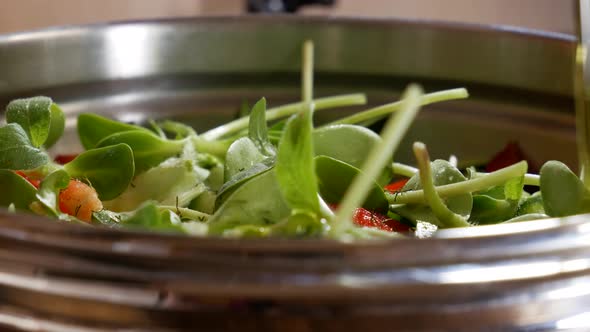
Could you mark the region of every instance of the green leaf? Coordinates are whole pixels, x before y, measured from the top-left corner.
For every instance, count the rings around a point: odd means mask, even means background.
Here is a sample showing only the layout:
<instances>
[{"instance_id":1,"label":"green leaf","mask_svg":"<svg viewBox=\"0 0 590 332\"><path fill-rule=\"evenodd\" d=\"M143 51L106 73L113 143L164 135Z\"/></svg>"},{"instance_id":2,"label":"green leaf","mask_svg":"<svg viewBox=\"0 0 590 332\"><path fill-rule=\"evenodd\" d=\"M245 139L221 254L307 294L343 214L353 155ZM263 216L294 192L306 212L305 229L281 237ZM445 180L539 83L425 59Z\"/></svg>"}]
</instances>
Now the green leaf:
<instances>
[{"instance_id":1,"label":"green leaf","mask_svg":"<svg viewBox=\"0 0 590 332\"><path fill-rule=\"evenodd\" d=\"M256 164L251 167L232 176L232 177L229 181L225 182L219 190L215 204L218 207L224 202L227 197L243 184L254 177L270 169L274 166L275 162L275 158L266 158L261 162Z\"/></svg>"},{"instance_id":2,"label":"green leaf","mask_svg":"<svg viewBox=\"0 0 590 332\"><path fill-rule=\"evenodd\" d=\"M25 170L36 168L47 163L49 159L46 153L32 145L25 131L19 124L13 123L0 127L0 169Z\"/></svg>"},{"instance_id":3,"label":"green leaf","mask_svg":"<svg viewBox=\"0 0 590 332\"><path fill-rule=\"evenodd\" d=\"M130 146L133 152L135 167L135 175L140 174L148 169L158 165L165 160L179 154L183 151L184 141L168 140L163 139L146 130L134 130L115 133L101 140L97 145L98 148L124 143Z\"/></svg>"},{"instance_id":4,"label":"green leaf","mask_svg":"<svg viewBox=\"0 0 590 332\"><path fill-rule=\"evenodd\" d=\"M199 211L209 214L213 214L215 210L215 204L217 196L215 192L210 190L206 190L190 202L188 208Z\"/></svg>"},{"instance_id":5,"label":"green leaf","mask_svg":"<svg viewBox=\"0 0 590 332\"><path fill-rule=\"evenodd\" d=\"M72 177L81 179L89 182L92 187L96 190L101 200L110 200L120 195L129 185L134 175L135 170L132 150L127 144L119 144L90 150L81 153L73 160L65 165L64 168Z\"/></svg>"},{"instance_id":6,"label":"green leaf","mask_svg":"<svg viewBox=\"0 0 590 332\"><path fill-rule=\"evenodd\" d=\"M190 202L204 191L206 187L201 183L206 179L210 172L197 166L195 159L171 158L165 162L142 173L133 178L132 182L121 195L112 200L102 202L106 208L115 211L128 211L136 209L145 201L153 201L159 204L186 207Z\"/></svg>"},{"instance_id":7,"label":"green leaf","mask_svg":"<svg viewBox=\"0 0 590 332\"><path fill-rule=\"evenodd\" d=\"M522 177L518 177L508 180L504 186L504 197L506 200L519 201L521 197L523 192L524 180L524 176L520 176Z\"/></svg>"},{"instance_id":8,"label":"green leaf","mask_svg":"<svg viewBox=\"0 0 590 332\"><path fill-rule=\"evenodd\" d=\"M7 123L16 123L20 125L27 134L31 142L34 147L40 147L47 139L49 135L49 130L51 123L51 110L52 101L50 98L41 96L30 98L13 100L13 101L9 103L6 109L6 119Z\"/></svg>"},{"instance_id":9,"label":"green leaf","mask_svg":"<svg viewBox=\"0 0 590 332\"><path fill-rule=\"evenodd\" d=\"M258 173L260 169L260 165L270 157L274 157L276 153L274 146L269 142L267 132L267 127L265 115L266 109L266 100L262 97L254 106L250 114L249 123L249 136L240 138L233 142L228 149L226 154L225 173L224 177L226 182L232 182L232 184L241 181L244 177L244 172L248 172L252 174ZM242 172L238 181L233 178ZM254 173L249 170L257 165Z\"/></svg>"},{"instance_id":10,"label":"green leaf","mask_svg":"<svg viewBox=\"0 0 590 332\"><path fill-rule=\"evenodd\" d=\"M175 139L182 139L191 136L196 135L195 130L191 127L182 123L174 121L167 120L162 122L158 122L157 124L164 132L168 134L168 137L172 137Z\"/></svg>"},{"instance_id":11,"label":"green leaf","mask_svg":"<svg viewBox=\"0 0 590 332\"><path fill-rule=\"evenodd\" d=\"M83 113L78 116L77 127L80 140L85 149L95 148L100 141L113 134L121 132L139 130L152 134L149 130L139 126L127 124L118 121L112 120L96 114L88 113Z\"/></svg>"},{"instance_id":12,"label":"green leaf","mask_svg":"<svg viewBox=\"0 0 590 332\"><path fill-rule=\"evenodd\" d=\"M297 213L289 216L286 221L282 222L271 227L271 234L276 236L294 238L292 237L303 238L308 238L321 236L322 234L326 233L329 228L328 223L324 220L320 219L315 216L304 213Z\"/></svg>"},{"instance_id":13,"label":"green leaf","mask_svg":"<svg viewBox=\"0 0 590 332\"><path fill-rule=\"evenodd\" d=\"M229 238L262 238L267 237L271 234L272 228L263 226L251 225L240 225L242 226L237 226L233 228L225 230L222 235Z\"/></svg>"},{"instance_id":14,"label":"green leaf","mask_svg":"<svg viewBox=\"0 0 590 332\"><path fill-rule=\"evenodd\" d=\"M266 118L266 98L261 98L254 106L250 114L249 123L249 127L248 136L252 141L256 145L260 152L266 156L274 156L276 153L274 146L269 142L267 125Z\"/></svg>"},{"instance_id":15,"label":"green leaf","mask_svg":"<svg viewBox=\"0 0 590 332\"><path fill-rule=\"evenodd\" d=\"M315 171L312 131L313 131L311 108L295 115L288 120L281 140L279 146L275 168L278 182L280 186L283 196L295 213L298 211L304 211L313 215L319 216L319 206L317 181Z\"/></svg>"},{"instance_id":16,"label":"green leaf","mask_svg":"<svg viewBox=\"0 0 590 332\"><path fill-rule=\"evenodd\" d=\"M60 190L66 188L70 182L70 177L66 171L62 169L55 171L44 178L40 184L40 186L36 196L43 206L45 211L50 215L56 217L62 214L61 213L58 204L58 197Z\"/></svg>"},{"instance_id":17,"label":"green leaf","mask_svg":"<svg viewBox=\"0 0 590 332\"><path fill-rule=\"evenodd\" d=\"M521 201L517 211L517 216L529 214L545 214L543 199L540 191L539 191Z\"/></svg>"},{"instance_id":18,"label":"green leaf","mask_svg":"<svg viewBox=\"0 0 590 332\"><path fill-rule=\"evenodd\" d=\"M320 193L323 199L328 203L337 204L341 201L355 176L361 172L358 168L336 159L326 156L319 156L315 158L316 171ZM382 188L375 182L367 198L361 206L371 211L376 211L382 213L387 213L389 204Z\"/></svg>"},{"instance_id":19,"label":"green leaf","mask_svg":"<svg viewBox=\"0 0 590 332\"><path fill-rule=\"evenodd\" d=\"M562 217L581 213L590 212L590 193L581 180L564 164L558 161L548 161L542 167L540 173L540 187L546 213L550 216L555 217Z\"/></svg>"},{"instance_id":20,"label":"green leaf","mask_svg":"<svg viewBox=\"0 0 590 332\"><path fill-rule=\"evenodd\" d=\"M455 167L445 160L436 160L431 163L432 174L434 185L438 186L465 181L465 176ZM424 221L439 227L444 227L434 214L429 206L421 204L409 204L395 209L395 212L413 222ZM446 198L444 201L448 209L466 219L469 218L473 204L473 197L469 192ZM402 189L402 191L423 189L420 180L420 175L416 174L411 178Z\"/></svg>"},{"instance_id":21,"label":"green leaf","mask_svg":"<svg viewBox=\"0 0 590 332\"><path fill-rule=\"evenodd\" d=\"M287 218L291 212L289 207L283 198L276 177L275 171L272 169L250 179L232 193L225 201L208 221L210 234L217 235L221 235L227 230L238 226L245 225L266 226L273 225Z\"/></svg>"},{"instance_id":22,"label":"green leaf","mask_svg":"<svg viewBox=\"0 0 590 332\"><path fill-rule=\"evenodd\" d=\"M19 210L29 210L29 207L32 202L36 201L36 197L37 189L25 179L12 171L0 169L0 187L3 188L0 192L0 206L8 207L12 204Z\"/></svg>"},{"instance_id":23,"label":"green leaf","mask_svg":"<svg viewBox=\"0 0 590 332\"><path fill-rule=\"evenodd\" d=\"M169 217L169 211L160 212L156 205L150 202L146 202L130 216L122 220L120 224L125 227L130 228L140 228L145 230L171 232L180 233L184 232L180 224L173 223L174 219Z\"/></svg>"},{"instance_id":24,"label":"green leaf","mask_svg":"<svg viewBox=\"0 0 590 332\"><path fill-rule=\"evenodd\" d=\"M511 223L527 221L531 221L536 220L545 219L549 218L549 216L545 214L541 213L532 213L528 214L525 214L517 216L508 220L502 223Z\"/></svg>"},{"instance_id":25,"label":"green leaf","mask_svg":"<svg viewBox=\"0 0 590 332\"><path fill-rule=\"evenodd\" d=\"M474 194L473 199L473 207L469 221L474 224L492 224L504 221L514 217L517 212L523 192L524 176L518 176L507 181L503 185L495 186L486 190Z\"/></svg>"},{"instance_id":26,"label":"green leaf","mask_svg":"<svg viewBox=\"0 0 590 332\"><path fill-rule=\"evenodd\" d=\"M514 217L518 207L518 201L513 201L502 199L493 198L493 197L485 195L473 195L473 207L469 221L474 224L480 225L487 224L492 224L504 221L513 217Z\"/></svg>"},{"instance_id":27,"label":"green leaf","mask_svg":"<svg viewBox=\"0 0 590 332\"><path fill-rule=\"evenodd\" d=\"M242 137L231 144L226 154L226 158L224 178L226 182L229 181L239 173L249 170L252 167L268 158L267 156L263 154L251 139L246 137Z\"/></svg>"},{"instance_id":28,"label":"green leaf","mask_svg":"<svg viewBox=\"0 0 590 332\"><path fill-rule=\"evenodd\" d=\"M49 128L49 133L47 138L44 144L44 147L48 148L54 145L59 139L63 134L65 127L65 115L61 109L56 103L52 103L50 108L51 116L51 122Z\"/></svg>"},{"instance_id":29,"label":"green leaf","mask_svg":"<svg viewBox=\"0 0 590 332\"><path fill-rule=\"evenodd\" d=\"M344 124L345 125L332 125L315 129L313 133L314 151L317 156L323 155L337 159L353 166L358 169L362 167L364 162L368 157L369 153L373 147L382 143L382 139L374 132L369 129L360 126ZM377 179L377 182L382 186L387 184L391 177L391 166L389 162L386 167Z\"/></svg>"},{"instance_id":30,"label":"green leaf","mask_svg":"<svg viewBox=\"0 0 590 332\"><path fill-rule=\"evenodd\" d=\"M92 220L91 218L92 223L98 224L113 228L118 228L121 226L120 223L123 217L118 213L104 209L101 210L93 212L92 215Z\"/></svg>"},{"instance_id":31,"label":"green leaf","mask_svg":"<svg viewBox=\"0 0 590 332\"><path fill-rule=\"evenodd\" d=\"M182 221L181 222L181 217L177 214L170 210L162 210L164 211L160 211L161 215L161 221L163 224L170 225L181 225Z\"/></svg>"}]
</instances>

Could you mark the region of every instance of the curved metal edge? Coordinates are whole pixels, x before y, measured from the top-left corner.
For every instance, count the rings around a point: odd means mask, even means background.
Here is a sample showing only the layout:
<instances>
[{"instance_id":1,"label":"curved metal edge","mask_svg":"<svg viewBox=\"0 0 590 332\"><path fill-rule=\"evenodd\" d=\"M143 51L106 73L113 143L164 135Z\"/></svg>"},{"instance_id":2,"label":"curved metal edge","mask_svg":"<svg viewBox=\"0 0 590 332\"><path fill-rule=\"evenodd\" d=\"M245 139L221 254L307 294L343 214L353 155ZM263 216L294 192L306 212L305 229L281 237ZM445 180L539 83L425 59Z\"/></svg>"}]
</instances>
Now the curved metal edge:
<instances>
[{"instance_id":1,"label":"curved metal edge","mask_svg":"<svg viewBox=\"0 0 590 332\"><path fill-rule=\"evenodd\" d=\"M186 73L269 72L295 72L297 66L284 60L292 55L292 43L303 38L318 38L318 42L330 41L332 50L338 52L336 61L332 51L318 55L317 72L346 73L345 68L355 68L350 74L368 73L373 75L406 76L417 80L436 79L520 89L564 96L571 96L570 59L575 39L569 35L502 26L448 23L432 21L304 17L257 17L247 16L148 20L70 26L14 34L0 37L0 47L5 46L5 60L12 56L21 59L10 66L4 81L0 81L0 92L14 94L24 89L28 91L46 87L50 84L65 85L93 81L142 78L170 74ZM225 53L231 54L254 43L254 49L264 47L265 43L256 37L272 39L277 44L275 57L268 57L262 62L256 57L238 61ZM355 47L342 47L358 42L361 49L373 48L368 61L364 62L357 59L364 54ZM130 54L121 48L128 46L145 55L145 62L138 62L129 67L137 53ZM181 53L178 40L208 43L212 46L205 49L196 44L183 44ZM117 29L129 29L125 36L135 41L130 46L123 38ZM403 43L409 47L401 54L392 42ZM372 34L375 43L350 31ZM83 69L71 73L69 62L73 62ZM200 54L200 58L183 56L185 51ZM66 65L50 59L69 57ZM273 25L279 29L266 29L256 25ZM552 66L550 71L539 72L538 68ZM39 75L31 74L31 67L39 69ZM66 53L63 48L72 48L72 54ZM236 32L244 34L236 40ZM290 39L283 42L285 34ZM42 54L35 59L36 52ZM495 62L496 66L485 65ZM379 67L374 64L384 62Z\"/></svg>"},{"instance_id":2,"label":"curved metal edge","mask_svg":"<svg viewBox=\"0 0 590 332\"><path fill-rule=\"evenodd\" d=\"M394 18L390 19L382 18L339 17L323 16L263 15L265 16L245 15L247 16L222 16L162 18L158 19L118 20L100 23L65 25L5 34L0 34L0 42L9 42L16 39L20 40L41 37L58 32L72 32L89 31L108 28L115 26L136 25L145 25L178 23L185 24L197 21L215 23L233 23L237 21L255 23L265 22L282 23L291 22L323 24L331 24L335 23L378 26L390 27L397 26L423 26L439 29L481 32L500 32L529 37L560 40L568 42L577 42L577 36L563 33L526 28L522 27L503 25L466 23L432 20Z\"/></svg>"},{"instance_id":3,"label":"curved metal edge","mask_svg":"<svg viewBox=\"0 0 590 332\"><path fill-rule=\"evenodd\" d=\"M403 266L421 264L467 263L535 256L553 256L574 251L587 250L590 245L590 215L582 215L565 218L548 219L515 224L482 226L466 229L441 230L433 239L424 240L408 238L385 241L369 241L346 243L328 239L267 239L263 241L251 239L197 238L188 236L82 226L73 224L57 223L44 217L22 214L15 215L0 208L0 238L17 242L26 245L45 247L49 250L70 250L74 252L125 257L142 257L156 259L171 259L175 261L202 261L234 257L238 266L244 254L248 254L248 262L255 260L269 264L276 264L279 258L286 262L275 266L285 267L292 263L306 260L305 255L313 254L317 262L308 267L337 268L338 264L358 261L356 268L364 269L382 266Z\"/></svg>"}]
</instances>

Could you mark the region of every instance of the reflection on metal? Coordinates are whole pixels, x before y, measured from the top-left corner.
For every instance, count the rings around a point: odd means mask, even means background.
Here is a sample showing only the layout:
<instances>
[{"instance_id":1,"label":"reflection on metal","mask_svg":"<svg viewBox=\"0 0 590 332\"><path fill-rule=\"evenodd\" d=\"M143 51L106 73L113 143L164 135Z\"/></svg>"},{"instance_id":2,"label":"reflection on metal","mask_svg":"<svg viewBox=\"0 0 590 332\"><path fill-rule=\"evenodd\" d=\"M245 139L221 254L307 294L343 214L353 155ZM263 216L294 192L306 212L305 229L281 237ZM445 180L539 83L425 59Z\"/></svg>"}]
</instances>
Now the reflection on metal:
<instances>
[{"instance_id":1,"label":"reflection on metal","mask_svg":"<svg viewBox=\"0 0 590 332\"><path fill-rule=\"evenodd\" d=\"M106 31L104 35L104 50L102 51L105 73L114 79L121 78L141 76L149 72L156 64L154 63L157 59L154 53L157 42L153 37L153 32L149 29L139 26L129 25L127 26L123 25Z\"/></svg>"},{"instance_id":2,"label":"reflection on metal","mask_svg":"<svg viewBox=\"0 0 590 332\"><path fill-rule=\"evenodd\" d=\"M560 320L556 322L555 326L557 330L563 330L582 329L586 329L590 328L590 312L585 312L580 314Z\"/></svg>"}]
</instances>

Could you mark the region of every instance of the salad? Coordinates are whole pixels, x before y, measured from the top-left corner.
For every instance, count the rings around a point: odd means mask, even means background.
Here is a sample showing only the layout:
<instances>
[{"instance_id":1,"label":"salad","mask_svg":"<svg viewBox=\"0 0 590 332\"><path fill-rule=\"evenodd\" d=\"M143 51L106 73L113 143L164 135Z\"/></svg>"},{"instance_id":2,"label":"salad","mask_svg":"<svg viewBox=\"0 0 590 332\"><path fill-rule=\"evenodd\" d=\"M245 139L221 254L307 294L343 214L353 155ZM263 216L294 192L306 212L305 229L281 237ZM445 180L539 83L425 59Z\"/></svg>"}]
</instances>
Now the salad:
<instances>
[{"instance_id":1,"label":"salad","mask_svg":"<svg viewBox=\"0 0 590 332\"><path fill-rule=\"evenodd\" d=\"M456 158L431 161L426 145L417 141L412 145L417 167L395 162L395 152L422 105L469 97L467 91L461 88L425 94L418 85L409 86L398 101L360 112L320 126L313 125L313 113L326 109L365 104L365 95L356 94L313 99L313 43L304 42L301 102L268 109L264 97L257 101L247 115L202 133L184 124L172 121L152 121L145 127L120 122L94 114L80 114L77 121L78 134L85 151L73 156L50 157L48 150L63 134L65 123L63 111L48 96L14 100L5 109L6 124L0 127L0 204L11 211L22 211L50 217L59 222L72 222L99 227L127 228L226 237L324 237L345 240L419 236L428 236L438 229L524 221L590 212L590 192L582 180L560 161L549 161L542 166L538 175L528 173L528 163L523 160L487 173L472 166L459 170ZM386 122L379 134L367 127L385 118Z\"/></svg>"}]
</instances>

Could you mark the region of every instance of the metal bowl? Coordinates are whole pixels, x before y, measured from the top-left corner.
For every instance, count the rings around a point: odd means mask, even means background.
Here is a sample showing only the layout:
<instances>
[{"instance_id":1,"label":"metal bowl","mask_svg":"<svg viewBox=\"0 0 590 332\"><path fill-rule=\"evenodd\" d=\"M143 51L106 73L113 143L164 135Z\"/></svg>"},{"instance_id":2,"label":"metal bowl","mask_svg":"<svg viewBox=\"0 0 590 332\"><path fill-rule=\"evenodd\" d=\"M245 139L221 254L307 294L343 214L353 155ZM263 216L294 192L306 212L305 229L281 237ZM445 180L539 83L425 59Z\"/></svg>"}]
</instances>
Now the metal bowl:
<instances>
[{"instance_id":1,"label":"metal bowl","mask_svg":"<svg viewBox=\"0 0 590 332\"><path fill-rule=\"evenodd\" d=\"M161 331L191 330L290 331L381 331L385 329L428 331L536 331L590 328L590 222L587 216L440 231L434 239L349 244L325 240L237 240L188 237L85 227L56 222L33 216L0 212L0 324L17 330L94 331L129 329ZM273 17L244 17L136 22L62 28L0 37L0 105L18 97L42 94L53 97L67 113L68 134L55 153L79 149L73 125L78 112L95 112L138 123L148 118L170 118L186 121L200 131L233 117L241 101L266 96L272 106L298 99L300 44L307 38L316 44L316 96L366 91L371 104L393 101L408 82L419 82L428 90L466 86L473 98L426 107L394 158L411 163L409 144L418 138L427 144L435 157L454 155L467 162L485 161L508 141L517 140L538 164L554 158L576 166L573 118L572 79L575 39L570 36L498 27L439 24L425 22ZM327 112L318 121L336 116Z\"/></svg>"}]
</instances>

